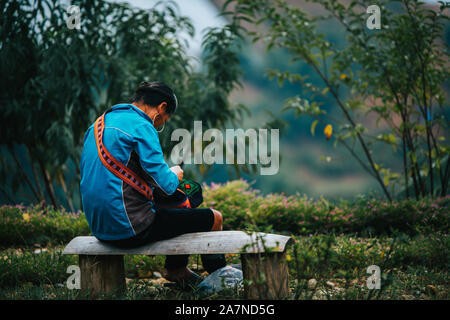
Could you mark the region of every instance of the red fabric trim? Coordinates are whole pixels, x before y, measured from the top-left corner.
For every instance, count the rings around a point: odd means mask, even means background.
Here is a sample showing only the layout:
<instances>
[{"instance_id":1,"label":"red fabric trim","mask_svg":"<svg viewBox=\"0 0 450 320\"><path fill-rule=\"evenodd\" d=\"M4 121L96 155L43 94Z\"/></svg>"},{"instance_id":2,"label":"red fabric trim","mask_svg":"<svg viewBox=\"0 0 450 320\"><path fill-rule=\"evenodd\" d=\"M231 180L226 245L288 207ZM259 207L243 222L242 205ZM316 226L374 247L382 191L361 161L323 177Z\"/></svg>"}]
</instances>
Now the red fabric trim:
<instances>
[{"instance_id":1,"label":"red fabric trim","mask_svg":"<svg viewBox=\"0 0 450 320\"><path fill-rule=\"evenodd\" d=\"M153 201L153 195L151 189L141 178L136 175L133 171L126 167L114 158L107 150L103 144L102 140L99 136L99 121L101 120L100 132L103 133L104 129L104 114L96 120L94 128L97 149L100 159L107 169L124 181L151 201ZM127 173L137 181L142 184L143 188L138 185L132 181L123 174L118 171L118 169L114 169L106 160L103 155L100 149L100 144L105 153L111 161L113 163Z\"/></svg>"}]
</instances>

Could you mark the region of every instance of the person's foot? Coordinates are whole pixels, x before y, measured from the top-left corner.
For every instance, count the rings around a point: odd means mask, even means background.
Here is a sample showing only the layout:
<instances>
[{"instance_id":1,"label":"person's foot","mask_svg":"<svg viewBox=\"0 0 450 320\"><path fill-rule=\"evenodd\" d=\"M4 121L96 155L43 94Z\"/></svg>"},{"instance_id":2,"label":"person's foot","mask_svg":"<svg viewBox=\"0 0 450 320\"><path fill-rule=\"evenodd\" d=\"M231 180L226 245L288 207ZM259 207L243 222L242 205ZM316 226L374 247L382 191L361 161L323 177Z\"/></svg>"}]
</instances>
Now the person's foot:
<instances>
[{"instance_id":1,"label":"person's foot","mask_svg":"<svg viewBox=\"0 0 450 320\"><path fill-rule=\"evenodd\" d=\"M190 278L195 274L196 276L196 273L191 270L187 267L181 267L183 268L171 269L167 269L166 272L165 278L170 281L173 282L178 282L189 279Z\"/></svg>"},{"instance_id":2,"label":"person's foot","mask_svg":"<svg viewBox=\"0 0 450 320\"><path fill-rule=\"evenodd\" d=\"M186 267L176 269L166 270L165 278L170 281L175 283L173 285L180 288L184 290L189 288L196 287L204 278L199 275ZM173 286L169 284L171 283L166 283L166 286Z\"/></svg>"}]
</instances>

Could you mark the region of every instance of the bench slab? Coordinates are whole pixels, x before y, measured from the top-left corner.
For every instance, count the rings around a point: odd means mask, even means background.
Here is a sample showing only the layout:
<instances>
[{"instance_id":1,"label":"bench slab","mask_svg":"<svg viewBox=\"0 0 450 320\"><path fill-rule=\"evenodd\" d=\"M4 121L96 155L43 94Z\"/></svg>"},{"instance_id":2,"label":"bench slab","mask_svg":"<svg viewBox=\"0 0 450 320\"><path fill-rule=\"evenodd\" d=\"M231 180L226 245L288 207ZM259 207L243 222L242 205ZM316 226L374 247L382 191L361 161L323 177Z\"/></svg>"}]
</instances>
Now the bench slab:
<instances>
[{"instance_id":1,"label":"bench slab","mask_svg":"<svg viewBox=\"0 0 450 320\"><path fill-rule=\"evenodd\" d=\"M284 252L286 246L292 239L290 237L276 234L260 233L249 234L242 231L217 231L213 232L204 232L183 234L183 235L166 240L155 242L131 249L122 249L102 242L91 236L80 236L73 239L64 249L63 254L92 255L125 255L129 254L136 255L172 255L195 254L255 253L265 253L269 247L271 252Z\"/></svg>"}]
</instances>

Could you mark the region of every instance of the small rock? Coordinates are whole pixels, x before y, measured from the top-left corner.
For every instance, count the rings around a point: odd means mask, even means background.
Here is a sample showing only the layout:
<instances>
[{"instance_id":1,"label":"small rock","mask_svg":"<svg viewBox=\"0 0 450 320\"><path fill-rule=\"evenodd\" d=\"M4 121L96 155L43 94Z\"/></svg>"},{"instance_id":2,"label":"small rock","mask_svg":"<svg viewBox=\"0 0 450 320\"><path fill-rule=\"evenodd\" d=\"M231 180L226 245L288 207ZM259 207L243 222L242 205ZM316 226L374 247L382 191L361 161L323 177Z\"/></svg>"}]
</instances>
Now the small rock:
<instances>
[{"instance_id":1,"label":"small rock","mask_svg":"<svg viewBox=\"0 0 450 320\"><path fill-rule=\"evenodd\" d=\"M427 285L425 289L425 292L429 295L433 295L437 294L437 290L435 286L431 285Z\"/></svg>"},{"instance_id":2,"label":"small rock","mask_svg":"<svg viewBox=\"0 0 450 320\"><path fill-rule=\"evenodd\" d=\"M157 279L163 278L162 277L162 276L160 272L155 271L154 273L153 271L153 277Z\"/></svg>"},{"instance_id":3,"label":"small rock","mask_svg":"<svg viewBox=\"0 0 450 320\"><path fill-rule=\"evenodd\" d=\"M308 283L308 288L310 289L314 289L317 285L317 280L313 278L309 280Z\"/></svg>"},{"instance_id":4,"label":"small rock","mask_svg":"<svg viewBox=\"0 0 450 320\"><path fill-rule=\"evenodd\" d=\"M36 248L40 248L42 246L38 243L34 243L34 247Z\"/></svg>"},{"instance_id":5,"label":"small rock","mask_svg":"<svg viewBox=\"0 0 450 320\"><path fill-rule=\"evenodd\" d=\"M242 271L242 264L238 263L239 264L231 264L231 267L238 269Z\"/></svg>"},{"instance_id":6,"label":"small rock","mask_svg":"<svg viewBox=\"0 0 450 320\"><path fill-rule=\"evenodd\" d=\"M334 289L336 286L336 284L330 281L327 281L326 284L327 286Z\"/></svg>"},{"instance_id":7,"label":"small rock","mask_svg":"<svg viewBox=\"0 0 450 320\"><path fill-rule=\"evenodd\" d=\"M243 278L243 274L241 270L234 268L230 266L226 266L217 270L212 273L201 282L198 287L202 295L206 294L207 295L224 290L226 288L236 288L242 286Z\"/></svg>"}]
</instances>

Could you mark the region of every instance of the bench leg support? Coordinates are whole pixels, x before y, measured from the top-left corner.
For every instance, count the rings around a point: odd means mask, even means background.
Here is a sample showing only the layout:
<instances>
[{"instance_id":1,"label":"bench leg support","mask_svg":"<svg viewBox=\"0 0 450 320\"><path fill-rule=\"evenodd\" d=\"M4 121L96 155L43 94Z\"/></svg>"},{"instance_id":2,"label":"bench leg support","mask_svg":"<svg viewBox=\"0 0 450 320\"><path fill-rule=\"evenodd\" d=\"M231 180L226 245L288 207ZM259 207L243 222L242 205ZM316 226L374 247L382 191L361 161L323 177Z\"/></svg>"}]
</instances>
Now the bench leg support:
<instances>
[{"instance_id":1,"label":"bench leg support","mask_svg":"<svg viewBox=\"0 0 450 320\"><path fill-rule=\"evenodd\" d=\"M241 254L242 266L244 282L244 294L246 299L285 299L289 297L288 272L288 268L286 260L286 252L276 252L274 253L252 254Z\"/></svg>"},{"instance_id":2,"label":"bench leg support","mask_svg":"<svg viewBox=\"0 0 450 320\"><path fill-rule=\"evenodd\" d=\"M114 294L119 295L125 291L126 287L123 256L119 255L104 256L100 255L99 256L89 255L79 255L79 263L81 274L81 290L88 293L90 297L95 298L105 294L107 295Z\"/></svg>"}]
</instances>

